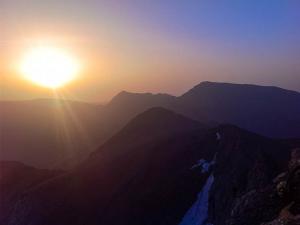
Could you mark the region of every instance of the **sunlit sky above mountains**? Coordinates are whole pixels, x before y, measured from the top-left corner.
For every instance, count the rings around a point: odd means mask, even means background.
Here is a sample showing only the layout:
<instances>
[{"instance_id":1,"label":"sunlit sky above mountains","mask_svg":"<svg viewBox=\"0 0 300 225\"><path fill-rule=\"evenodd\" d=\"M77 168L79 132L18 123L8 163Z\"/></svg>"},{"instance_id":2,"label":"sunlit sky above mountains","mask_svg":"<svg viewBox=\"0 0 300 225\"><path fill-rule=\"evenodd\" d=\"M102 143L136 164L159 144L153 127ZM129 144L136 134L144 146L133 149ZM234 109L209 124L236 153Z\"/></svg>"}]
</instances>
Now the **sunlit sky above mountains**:
<instances>
[{"instance_id":1,"label":"sunlit sky above mountains","mask_svg":"<svg viewBox=\"0 0 300 225\"><path fill-rule=\"evenodd\" d=\"M64 1L54 0L1 0L0 7L0 76L1 99L21 99L51 97L51 91L33 84L23 79L18 69L22 56L34 46L48 45L63 49L73 55L82 65L79 78L65 86L62 91L72 98L89 101L106 101L119 91L124 90L139 92L165 92L178 95L200 82L204 80L273 85L300 91L300 2L296 0L255 0L251 1L233 0L229 1L169 0L68 0Z\"/></svg>"}]
</instances>

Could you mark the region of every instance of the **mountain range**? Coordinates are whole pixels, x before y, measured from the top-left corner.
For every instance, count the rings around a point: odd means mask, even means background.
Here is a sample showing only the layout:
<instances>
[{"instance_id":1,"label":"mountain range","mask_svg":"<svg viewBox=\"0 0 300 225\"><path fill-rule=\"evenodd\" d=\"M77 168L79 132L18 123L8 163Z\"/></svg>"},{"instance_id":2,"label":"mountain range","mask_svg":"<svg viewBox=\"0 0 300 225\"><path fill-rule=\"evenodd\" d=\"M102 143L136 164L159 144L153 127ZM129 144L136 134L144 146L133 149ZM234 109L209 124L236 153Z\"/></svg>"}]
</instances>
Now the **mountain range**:
<instances>
[{"instance_id":1,"label":"mountain range","mask_svg":"<svg viewBox=\"0 0 300 225\"><path fill-rule=\"evenodd\" d=\"M2 206L0 220L0 225L80 225L84 224L95 225L103 224L108 225L154 225L192 224L237 225L258 225L276 218L284 204L277 195L273 195L276 189L274 179L279 174L287 170L292 150L299 146L299 139L286 140L269 138L250 132L233 125L219 125L212 127L161 107L154 107L136 116L78 166L66 171L53 171L36 169L13 162L2 163L5 173L0 178L0 182L5 188L0 188L1 196L7 196L0 199Z\"/></svg>"},{"instance_id":2,"label":"mountain range","mask_svg":"<svg viewBox=\"0 0 300 225\"><path fill-rule=\"evenodd\" d=\"M78 164L88 157L91 152L108 140L137 115L153 107L162 107L178 113L211 127L221 124L232 124L255 133L272 138L296 138L300 136L300 93L275 87L251 85L207 82L203 82L182 95L177 97L165 94L136 93L122 92L113 97L111 101L105 105L90 104L76 101L43 99L26 101L0 102L0 115L1 153L0 160L6 160L19 161L40 168L70 168Z\"/></svg>"}]
</instances>

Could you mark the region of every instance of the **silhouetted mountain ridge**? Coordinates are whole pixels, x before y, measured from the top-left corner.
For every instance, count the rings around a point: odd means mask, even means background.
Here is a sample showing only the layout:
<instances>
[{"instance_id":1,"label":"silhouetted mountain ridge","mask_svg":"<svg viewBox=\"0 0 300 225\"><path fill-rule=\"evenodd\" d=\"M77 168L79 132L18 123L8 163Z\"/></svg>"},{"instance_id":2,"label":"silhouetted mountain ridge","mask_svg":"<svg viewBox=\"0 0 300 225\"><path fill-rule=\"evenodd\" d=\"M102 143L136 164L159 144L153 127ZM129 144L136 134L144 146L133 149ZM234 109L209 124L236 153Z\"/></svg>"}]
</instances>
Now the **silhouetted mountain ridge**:
<instances>
[{"instance_id":1,"label":"silhouetted mountain ridge","mask_svg":"<svg viewBox=\"0 0 300 225\"><path fill-rule=\"evenodd\" d=\"M280 140L269 139L230 125L224 125L214 128L207 128L197 122L162 108L153 108L135 117L118 133L103 145L82 164L69 172L36 186L21 197L7 202L6 206L12 209L1 225L64 225L68 224L79 225L83 224L96 225L102 224L109 225L141 225L171 225L180 224L185 215L195 202L209 179L213 175L213 181L208 193L202 193L206 196L209 192L207 213L203 215L208 222L218 225L224 225L227 220L231 219L231 211L237 200L254 188L260 190L272 183L273 178L287 167L290 150L290 146ZM251 218L251 225L257 225L277 215L278 211L274 208L267 214L253 214ZM166 127L166 131L158 132L165 124L172 124L171 128ZM153 138L146 140L147 133ZM176 132L179 128L183 128L181 132ZM233 225L242 225L241 222ZM131 139L132 134L135 138Z\"/></svg>"},{"instance_id":2,"label":"silhouetted mountain ridge","mask_svg":"<svg viewBox=\"0 0 300 225\"><path fill-rule=\"evenodd\" d=\"M173 99L177 97L171 95L159 93L158 94L146 93L136 93L125 91L121 91L121 92L114 96L110 102L109 101L108 106L118 104L123 104L124 102L129 103L131 103L126 101L129 101L136 100L140 101L140 99L147 101L147 100L152 102L159 101L167 101Z\"/></svg>"},{"instance_id":3,"label":"silhouetted mountain ridge","mask_svg":"<svg viewBox=\"0 0 300 225\"><path fill-rule=\"evenodd\" d=\"M182 95L181 96L192 93L193 92L205 88L218 88L216 89L223 88L238 88L245 89L257 88L257 89L273 91L284 92L291 94L299 94L299 92L282 88L274 86L267 86L251 84L241 84L233 83L219 82L203 81L196 85L191 89Z\"/></svg>"},{"instance_id":4,"label":"silhouetted mountain ridge","mask_svg":"<svg viewBox=\"0 0 300 225\"><path fill-rule=\"evenodd\" d=\"M129 132L133 130L135 131L140 128L144 131L149 132L153 135L156 134L153 132L158 132L183 131L187 129L190 129L198 127L205 127L205 125L200 124L200 122L190 119L172 111L161 107L155 107L148 110L138 115L129 122L123 129L124 132Z\"/></svg>"},{"instance_id":5,"label":"silhouetted mountain ridge","mask_svg":"<svg viewBox=\"0 0 300 225\"><path fill-rule=\"evenodd\" d=\"M300 131L300 93L275 87L268 87L255 85L206 82L202 82L181 96L176 97L165 94L135 93L121 92L112 99L108 104L104 106L64 100L52 100L46 99L16 102L0 102L0 108L1 112L0 121L2 144L1 160L17 160L32 165L45 168L68 167L77 164L85 158L98 146L104 143L121 129L133 118L139 114L153 107L163 107L202 123L216 126L224 123L233 124L259 134L275 138L284 138L299 137ZM161 125L152 118L149 118L155 126Z\"/></svg>"},{"instance_id":6,"label":"silhouetted mountain ridge","mask_svg":"<svg viewBox=\"0 0 300 225\"><path fill-rule=\"evenodd\" d=\"M139 146L143 146L149 143L153 143L162 139L190 131L198 130L199 131L208 129L208 126L204 125L199 122L185 117L179 114L164 108L160 107L154 107L138 115L134 118L127 124L115 135L102 145L100 149L91 155L93 155L96 153L103 153L105 148L107 155L112 155L113 149L117 148L123 149L121 152L124 153L124 149L134 148L138 148Z\"/></svg>"},{"instance_id":7,"label":"silhouetted mountain ridge","mask_svg":"<svg viewBox=\"0 0 300 225\"><path fill-rule=\"evenodd\" d=\"M201 121L217 121L221 123L230 123L257 133L272 137L298 137L300 133L300 93L279 88L254 85L242 84L216 83L212 82L203 82L193 88L178 98L179 111L184 114Z\"/></svg>"}]
</instances>

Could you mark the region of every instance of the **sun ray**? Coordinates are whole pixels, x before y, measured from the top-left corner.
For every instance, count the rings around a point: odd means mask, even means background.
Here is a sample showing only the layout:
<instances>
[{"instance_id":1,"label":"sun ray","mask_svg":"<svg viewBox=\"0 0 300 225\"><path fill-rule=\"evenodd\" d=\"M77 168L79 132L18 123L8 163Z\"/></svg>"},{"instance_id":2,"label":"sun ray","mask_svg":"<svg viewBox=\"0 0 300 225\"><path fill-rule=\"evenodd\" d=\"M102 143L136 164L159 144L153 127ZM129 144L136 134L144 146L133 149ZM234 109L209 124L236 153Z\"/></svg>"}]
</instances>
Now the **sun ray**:
<instances>
[{"instance_id":1,"label":"sun ray","mask_svg":"<svg viewBox=\"0 0 300 225\"><path fill-rule=\"evenodd\" d=\"M64 158L66 162L71 162L70 166L77 163L81 162L84 158L78 157L79 153L76 150L78 146L78 143L84 144L86 147L86 151L91 151L96 148L96 146L91 139L89 134L78 115L77 116L76 110L72 104L70 104L69 98L64 94L62 90L53 90L54 102L55 106L54 113L55 118L58 122L58 126L56 128L56 133L57 141L62 145L64 152L62 153ZM74 133L77 133L76 139L71 139L74 137Z\"/></svg>"}]
</instances>

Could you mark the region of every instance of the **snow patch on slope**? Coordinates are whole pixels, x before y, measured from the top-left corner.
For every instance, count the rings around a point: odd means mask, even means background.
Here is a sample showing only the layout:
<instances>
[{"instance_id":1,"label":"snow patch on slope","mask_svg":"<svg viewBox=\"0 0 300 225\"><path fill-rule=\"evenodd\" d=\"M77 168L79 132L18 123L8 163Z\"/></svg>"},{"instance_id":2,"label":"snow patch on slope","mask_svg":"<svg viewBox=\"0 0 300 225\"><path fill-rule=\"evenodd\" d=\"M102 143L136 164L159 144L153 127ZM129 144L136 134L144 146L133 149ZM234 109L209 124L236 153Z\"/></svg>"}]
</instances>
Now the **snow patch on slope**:
<instances>
[{"instance_id":1,"label":"snow patch on slope","mask_svg":"<svg viewBox=\"0 0 300 225\"><path fill-rule=\"evenodd\" d=\"M179 225L211 225L213 224L207 223L206 222L206 221L208 217L209 195L212 186L214 181L214 178L213 171L207 179L205 184L202 189L198 194L197 200L196 201L186 213L183 218ZM191 169L201 166L202 168L201 172L204 173L209 172L210 168L210 167L214 165L216 161L216 155L215 155L212 161L208 163L205 159L200 159L197 164L194 165Z\"/></svg>"},{"instance_id":2,"label":"snow patch on slope","mask_svg":"<svg viewBox=\"0 0 300 225\"><path fill-rule=\"evenodd\" d=\"M198 167L201 167L201 173L205 173L209 172L209 171L212 165L213 166L215 164L215 160L216 156L214 156L213 160L210 162L209 162L204 159L202 159L198 160L196 164L191 167L191 169L194 169Z\"/></svg>"},{"instance_id":3,"label":"snow patch on slope","mask_svg":"<svg viewBox=\"0 0 300 225\"><path fill-rule=\"evenodd\" d=\"M205 185L204 186L201 191L198 195L198 199L197 200L188 211L183 218L180 224L178 225L206 225L205 220L207 219L208 215L209 194L211 188L214 181L214 177L212 173L208 178Z\"/></svg>"},{"instance_id":4,"label":"snow patch on slope","mask_svg":"<svg viewBox=\"0 0 300 225\"><path fill-rule=\"evenodd\" d=\"M216 134L216 139L219 141L221 139L221 135L218 131Z\"/></svg>"},{"instance_id":5,"label":"snow patch on slope","mask_svg":"<svg viewBox=\"0 0 300 225\"><path fill-rule=\"evenodd\" d=\"M196 163L196 164L191 167L191 169L194 169L198 167L201 167L201 172L203 173L207 173L209 170L211 165L212 165L211 163L206 161L207 160L201 159Z\"/></svg>"}]
</instances>

